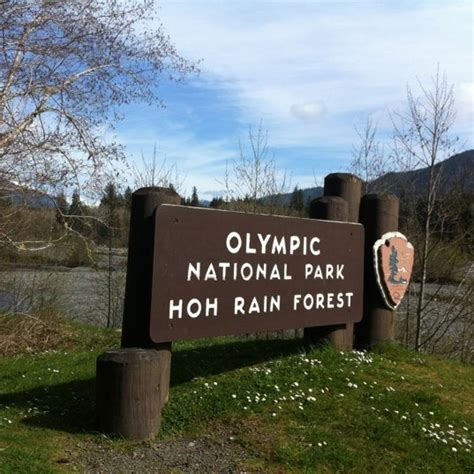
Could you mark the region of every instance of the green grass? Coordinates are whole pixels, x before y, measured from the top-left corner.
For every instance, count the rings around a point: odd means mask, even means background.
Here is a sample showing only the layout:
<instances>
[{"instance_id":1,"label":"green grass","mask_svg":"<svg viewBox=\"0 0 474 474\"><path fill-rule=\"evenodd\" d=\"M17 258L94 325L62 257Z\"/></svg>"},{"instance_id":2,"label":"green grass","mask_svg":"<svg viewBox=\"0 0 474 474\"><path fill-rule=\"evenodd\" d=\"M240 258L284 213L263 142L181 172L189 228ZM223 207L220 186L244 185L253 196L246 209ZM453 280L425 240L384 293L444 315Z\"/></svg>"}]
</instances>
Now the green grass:
<instances>
[{"instance_id":1,"label":"green grass","mask_svg":"<svg viewBox=\"0 0 474 474\"><path fill-rule=\"evenodd\" d=\"M474 404L474 369L470 366L414 353L395 347L385 347L373 353L343 353L327 348L304 348L299 341L254 341L221 338L173 344L172 384L169 403L164 411L160 437L166 439L226 432L250 454L245 468L281 472L469 472L474 466L472 439ZM116 449L129 450L135 443L120 440L108 441L94 428L94 381L96 356L114 341L118 343L117 335L102 332L89 347L83 344L80 349L0 359L0 472L46 472L69 470L68 452L81 442L112 443Z\"/></svg>"}]
</instances>

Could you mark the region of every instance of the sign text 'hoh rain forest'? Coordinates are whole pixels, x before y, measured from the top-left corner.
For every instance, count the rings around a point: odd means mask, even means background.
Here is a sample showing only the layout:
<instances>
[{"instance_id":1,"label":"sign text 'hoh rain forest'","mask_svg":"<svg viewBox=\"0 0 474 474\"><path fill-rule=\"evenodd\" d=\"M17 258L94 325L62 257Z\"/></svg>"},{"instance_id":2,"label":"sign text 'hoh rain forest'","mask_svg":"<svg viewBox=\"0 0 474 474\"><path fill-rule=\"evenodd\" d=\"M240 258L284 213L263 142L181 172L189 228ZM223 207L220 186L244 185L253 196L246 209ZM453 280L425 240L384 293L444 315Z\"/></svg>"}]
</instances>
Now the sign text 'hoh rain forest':
<instances>
[{"instance_id":1,"label":"sign text 'hoh rain forest'","mask_svg":"<svg viewBox=\"0 0 474 474\"><path fill-rule=\"evenodd\" d=\"M360 224L276 216L259 215L170 205L162 205L157 210L156 221L150 328L152 341L161 342L202 337L338 324L361 321L362 311L364 230Z\"/></svg>"}]
</instances>

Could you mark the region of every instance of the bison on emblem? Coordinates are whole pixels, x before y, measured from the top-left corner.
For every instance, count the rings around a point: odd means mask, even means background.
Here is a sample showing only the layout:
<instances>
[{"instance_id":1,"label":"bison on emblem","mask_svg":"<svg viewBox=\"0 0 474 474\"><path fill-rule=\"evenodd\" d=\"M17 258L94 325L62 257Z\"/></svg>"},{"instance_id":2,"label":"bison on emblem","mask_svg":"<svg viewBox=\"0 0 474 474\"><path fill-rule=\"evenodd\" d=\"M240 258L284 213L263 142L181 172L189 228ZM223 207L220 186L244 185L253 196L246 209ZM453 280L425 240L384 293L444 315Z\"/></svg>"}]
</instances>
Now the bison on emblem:
<instances>
[{"instance_id":1,"label":"bison on emblem","mask_svg":"<svg viewBox=\"0 0 474 474\"><path fill-rule=\"evenodd\" d=\"M404 235L398 232L390 232L383 235L373 246L375 271L377 282L383 298L387 306L393 310L397 308L404 296L410 280L412 272L414 259L414 248Z\"/></svg>"}]
</instances>

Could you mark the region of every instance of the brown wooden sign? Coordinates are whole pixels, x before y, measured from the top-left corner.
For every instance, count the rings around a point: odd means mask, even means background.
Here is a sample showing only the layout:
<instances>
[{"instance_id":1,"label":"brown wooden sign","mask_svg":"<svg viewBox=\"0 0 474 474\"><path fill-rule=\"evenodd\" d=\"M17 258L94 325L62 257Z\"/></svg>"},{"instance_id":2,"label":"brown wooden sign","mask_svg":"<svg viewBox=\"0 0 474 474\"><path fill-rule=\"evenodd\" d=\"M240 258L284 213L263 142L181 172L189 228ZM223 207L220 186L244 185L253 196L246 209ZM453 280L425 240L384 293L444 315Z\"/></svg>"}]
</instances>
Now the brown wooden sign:
<instances>
[{"instance_id":1,"label":"brown wooden sign","mask_svg":"<svg viewBox=\"0 0 474 474\"><path fill-rule=\"evenodd\" d=\"M364 231L360 224L276 216L259 215L162 204L156 212L156 221L150 326L150 335L154 343L203 337L357 322L362 318Z\"/></svg>"}]
</instances>

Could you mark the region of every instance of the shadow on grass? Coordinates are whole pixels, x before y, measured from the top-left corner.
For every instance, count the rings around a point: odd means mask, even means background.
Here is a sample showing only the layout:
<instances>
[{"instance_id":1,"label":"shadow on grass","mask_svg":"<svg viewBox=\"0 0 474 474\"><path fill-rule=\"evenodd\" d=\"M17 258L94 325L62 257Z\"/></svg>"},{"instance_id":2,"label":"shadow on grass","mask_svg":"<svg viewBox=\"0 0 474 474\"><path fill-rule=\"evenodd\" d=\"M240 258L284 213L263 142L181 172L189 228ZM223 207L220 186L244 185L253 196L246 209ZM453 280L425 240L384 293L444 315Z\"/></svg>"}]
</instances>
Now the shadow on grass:
<instances>
[{"instance_id":1,"label":"shadow on grass","mask_svg":"<svg viewBox=\"0 0 474 474\"><path fill-rule=\"evenodd\" d=\"M95 378L68 382L55 385L40 386L29 390L0 395L0 404L20 409L24 413L24 417L20 422L27 425L72 433L87 432L94 432L95 422L94 404L95 396Z\"/></svg>"},{"instance_id":2,"label":"shadow on grass","mask_svg":"<svg viewBox=\"0 0 474 474\"><path fill-rule=\"evenodd\" d=\"M173 352L172 363L171 386L179 385L187 382L197 377L204 377L214 375L257 364L282 356L300 352L303 347L302 341L297 339L283 340L250 340L228 341L188 348L183 348Z\"/></svg>"},{"instance_id":3,"label":"shadow on grass","mask_svg":"<svg viewBox=\"0 0 474 474\"><path fill-rule=\"evenodd\" d=\"M41 386L28 390L0 395L0 405L18 408L24 413L25 417L21 422L27 425L71 433L95 433L96 429L94 408L95 402L95 378L68 382L55 385ZM203 377L220 374L240 368L260 363L282 356L300 352L303 346L300 340L251 340L247 341L232 341L199 346L177 348L173 353L172 364L171 386L176 386L188 382L196 377Z\"/></svg>"}]
</instances>

